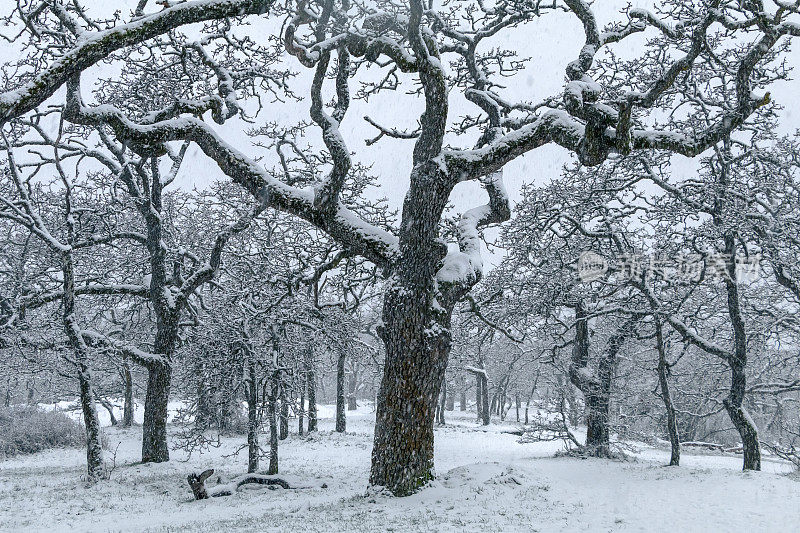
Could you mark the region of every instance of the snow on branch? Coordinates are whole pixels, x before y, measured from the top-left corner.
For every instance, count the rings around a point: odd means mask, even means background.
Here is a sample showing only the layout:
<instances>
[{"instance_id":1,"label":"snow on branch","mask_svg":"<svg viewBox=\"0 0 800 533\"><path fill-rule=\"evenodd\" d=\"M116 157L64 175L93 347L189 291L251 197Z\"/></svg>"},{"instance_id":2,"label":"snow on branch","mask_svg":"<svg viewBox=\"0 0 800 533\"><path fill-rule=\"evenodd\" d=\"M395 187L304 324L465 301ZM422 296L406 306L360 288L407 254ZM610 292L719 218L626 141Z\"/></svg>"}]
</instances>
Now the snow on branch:
<instances>
[{"instance_id":1,"label":"snow on branch","mask_svg":"<svg viewBox=\"0 0 800 533\"><path fill-rule=\"evenodd\" d=\"M232 17L266 13L272 6L274 0L195 0L172 5L157 13L143 16L129 23L98 32L82 34L74 46L52 64L37 74L34 78L18 88L0 94L0 124L22 115L43 103L71 78L107 57L113 52L129 46L134 46L154 37L167 33L178 27L195 23Z\"/></svg>"},{"instance_id":2,"label":"snow on branch","mask_svg":"<svg viewBox=\"0 0 800 533\"><path fill-rule=\"evenodd\" d=\"M80 334L86 344L90 346L105 348L117 351L129 357L138 364L145 366L153 364L164 364L164 358L160 355L146 352L131 345L124 343L93 330L81 329Z\"/></svg>"},{"instance_id":3,"label":"snow on branch","mask_svg":"<svg viewBox=\"0 0 800 533\"><path fill-rule=\"evenodd\" d=\"M148 293L148 288L142 285L130 284L100 284L92 283L90 284L75 286L74 293L76 296L83 295L122 295L135 296L145 298ZM39 294L27 295L21 298L19 302L20 307L26 309L32 309L40 307L48 303L59 300L63 297L64 291L52 291Z\"/></svg>"},{"instance_id":4,"label":"snow on branch","mask_svg":"<svg viewBox=\"0 0 800 533\"><path fill-rule=\"evenodd\" d=\"M224 141L204 121L189 117L167 120L151 124L138 124L130 120L118 109L110 105L101 105L90 107L84 105L80 93L80 78L74 78L67 84L68 96L64 112L67 119L79 124L94 126L108 125L113 128L118 138L152 151L165 142L181 140L194 142L209 157L214 160L223 172L255 197L269 206L298 216L307 220L329 234L351 252L361 255L385 268L396 254L397 240L392 234L363 220L339 200L332 213L320 210L315 204L314 190L297 188L282 182L269 174L257 163Z\"/></svg>"}]
</instances>

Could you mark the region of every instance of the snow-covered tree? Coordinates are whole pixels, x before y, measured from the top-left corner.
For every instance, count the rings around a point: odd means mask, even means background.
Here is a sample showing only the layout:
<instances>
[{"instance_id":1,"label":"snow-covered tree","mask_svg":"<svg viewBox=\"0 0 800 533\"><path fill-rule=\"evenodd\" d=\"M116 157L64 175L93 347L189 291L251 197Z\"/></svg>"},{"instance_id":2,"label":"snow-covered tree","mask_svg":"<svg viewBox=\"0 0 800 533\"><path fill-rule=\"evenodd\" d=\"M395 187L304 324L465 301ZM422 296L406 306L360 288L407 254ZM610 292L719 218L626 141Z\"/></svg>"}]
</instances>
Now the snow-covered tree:
<instances>
[{"instance_id":1,"label":"snow-covered tree","mask_svg":"<svg viewBox=\"0 0 800 533\"><path fill-rule=\"evenodd\" d=\"M361 3L355 0L304 0L284 6L269 0L201 0L164 4L160 10L143 0L130 15L93 20L79 2L19 3L8 17L22 58L5 67L4 91L0 96L0 123L16 122L47 101L61 101L67 122L101 128L147 164L177 141L197 145L227 176L265 205L305 219L334 239L348 255L360 255L380 267L389 278L380 330L387 352L378 404L370 482L399 495L412 493L433 476L433 420L451 346L451 320L454 307L482 277L481 234L486 227L506 221L512 213L502 180L502 169L513 160L551 143L562 147L588 166L601 164L609 157L659 149L693 158L724 142L758 109L770 103L769 93L762 93L775 79L770 68L787 54L787 39L800 35L797 4L786 2L704 0L691 3L674 0L663 2L658 13L627 7L617 21L601 29L590 4L583 0L544 1L516 0L435 3L418 0ZM407 87L423 109L416 129L389 128L370 118L378 133L375 141L388 137L412 139L410 180L397 227L389 231L360 212L341 194L358 166L339 127L351 107L351 83L369 67L381 68L381 79L364 82L354 96L366 99L378 92ZM302 65L314 70L308 91L311 119L325 147L313 146L306 157L259 161L240 144L225 141L226 127L214 127L204 116L227 126L238 116L251 120L254 112L270 113L262 98L275 92L275 42ZM576 59L564 67L566 79L562 93L539 101L517 101L501 87L527 60L500 46L500 37L529 29L533 24L564 23L564 15L576 18L583 30ZM471 182L483 185L489 203L464 212L457 224L450 247L443 237L443 214L456 185ZM102 61L115 64L141 81L137 85L99 79L93 86L94 102L83 98L90 77L80 75ZM287 16L279 37L246 24L263 17ZM721 90L713 81L715 72L727 73L732 99L722 106L707 105ZM633 59L624 60L612 53L616 46L644 32L651 40L636 45ZM168 64L180 71L168 91L155 82ZM455 122L449 109L458 96L475 106ZM449 130L469 135L468 145L458 149L447 135ZM167 382L166 370L151 374L156 389ZM335 88L331 106L324 87L331 77ZM157 461L166 458L160 447L144 455ZM685 78L708 81L686 89ZM281 88L287 76L276 76Z\"/></svg>"}]
</instances>

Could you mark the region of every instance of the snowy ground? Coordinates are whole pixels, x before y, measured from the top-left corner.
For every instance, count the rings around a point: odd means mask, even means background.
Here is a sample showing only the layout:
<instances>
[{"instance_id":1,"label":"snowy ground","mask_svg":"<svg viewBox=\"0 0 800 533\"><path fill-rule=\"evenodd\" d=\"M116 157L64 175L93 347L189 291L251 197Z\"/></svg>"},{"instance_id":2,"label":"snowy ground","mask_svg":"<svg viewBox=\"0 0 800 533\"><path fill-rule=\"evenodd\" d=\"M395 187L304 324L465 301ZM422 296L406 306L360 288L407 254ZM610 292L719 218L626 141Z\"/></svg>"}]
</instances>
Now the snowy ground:
<instances>
[{"instance_id":1,"label":"snowy ground","mask_svg":"<svg viewBox=\"0 0 800 533\"><path fill-rule=\"evenodd\" d=\"M243 438L225 439L221 448L190 457L174 450L171 463L138 465L140 429L106 429L112 453L116 448L116 465L110 480L88 489L81 480L85 458L81 450L52 451L0 462L0 530L5 531L344 531L793 531L800 525L800 481L785 464L766 460L764 473L740 473L740 457L684 454L684 466L677 468L662 467L669 457L666 451L643 447L633 462L551 457L561 446L556 443L518 444L518 437L502 432L503 427L478 428L471 419L451 417L451 425L436 430L436 455L437 481L416 495L399 500L365 493L371 447L372 413L367 409L349 414L347 435L333 434L331 418L322 419L320 433L308 438L290 437L280 449L280 471L295 477L326 480L328 488L300 490L242 490L234 496L194 502L186 482L186 474L214 467L217 471L207 485L214 486L218 474L225 480L246 471L246 455L228 456L243 442ZM333 410L323 407L322 414L329 417Z\"/></svg>"}]
</instances>

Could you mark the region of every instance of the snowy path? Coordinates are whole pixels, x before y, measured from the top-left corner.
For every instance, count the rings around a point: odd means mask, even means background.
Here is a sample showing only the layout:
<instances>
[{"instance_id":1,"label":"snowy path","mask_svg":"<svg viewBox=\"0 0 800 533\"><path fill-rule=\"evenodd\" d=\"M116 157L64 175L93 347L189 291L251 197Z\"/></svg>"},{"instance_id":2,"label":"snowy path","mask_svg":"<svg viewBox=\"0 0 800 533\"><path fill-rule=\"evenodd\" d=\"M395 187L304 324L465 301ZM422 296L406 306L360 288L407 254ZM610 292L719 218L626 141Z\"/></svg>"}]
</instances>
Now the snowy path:
<instances>
[{"instance_id":1,"label":"snowy path","mask_svg":"<svg viewBox=\"0 0 800 533\"><path fill-rule=\"evenodd\" d=\"M767 472L742 474L738 457L685 455L685 468L666 468L659 465L668 457L665 451L645 449L639 461L626 463L551 457L559 443L518 444L515 436L499 432L494 425L488 433L466 421L455 421L459 425L436 430L437 482L419 494L401 500L365 495L371 444L371 413L360 412L350 416L348 435L331 434L332 420L322 419L322 433L310 438L292 437L281 446L281 471L302 478L324 478L330 488L297 491L243 490L232 497L193 502L185 478L188 473L212 467L218 471L207 484L214 485L218 473L226 480L245 470L246 456L224 457L236 449L244 438L225 439L221 448L189 458L176 451L170 464L135 465L139 449L139 430L107 430L112 451L119 445L112 479L91 490L80 481L84 458L80 450L52 451L0 463L0 530L5 531L321 531L737 531L788 531L800 528L800 480L780 473L786 466L766 461Z\"/></svg>"}]
</instances>

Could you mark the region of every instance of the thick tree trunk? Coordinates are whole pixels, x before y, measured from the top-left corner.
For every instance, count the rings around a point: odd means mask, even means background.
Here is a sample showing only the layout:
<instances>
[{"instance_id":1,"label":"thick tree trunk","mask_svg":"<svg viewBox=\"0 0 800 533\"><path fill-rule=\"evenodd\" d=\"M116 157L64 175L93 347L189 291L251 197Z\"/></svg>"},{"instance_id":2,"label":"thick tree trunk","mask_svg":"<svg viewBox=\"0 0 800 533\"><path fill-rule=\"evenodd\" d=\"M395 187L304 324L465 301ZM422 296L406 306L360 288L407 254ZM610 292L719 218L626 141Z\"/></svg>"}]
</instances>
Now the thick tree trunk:
<instances>
[{"instance_id":1,"label":"thick tree trunk","mask_svg":"<svg viewBox=\"0 0 800 533\"><path fill-rule=\"evenodd\" d=\"M606 355L600 362L598 373L599 383L588 391L586 402L588 410L587 421L586 451L590 454L599 457L611 457L610 440L610 402L611 388L616 358L622 339L618 337L610 339Z\"/></svg>"},{"instance_id":2,"label":"thick tree trunk","mask_svg":"<svg viewBox=\"0 0 800 533\"><path fill-rule=\"evenodd\" d=\"M127 428L133 426L134 416L133 382L129 361L127 357L123 357L122 375L124 388L124 398L123 415L121 423L121 427Z\"/></svg>"},{"instance_id":3,"label":"thick tree trunk","mask_svg":"<svg viewBox=\"0 0 800 533\"><path fill-rule=\"evenodd\" d=\"M258 420L258 383L255 363L251 359L248 363L247 397L248 409L248 473L252 473L257 472L259 465L259 452L258 431L259 427Z\"/></svg>"},{"instance_id":4,"label":"thick tree trunk","mask_svg":"<svg viewBox=\"0 0 800 533\"><path fill-rule=\"evenodd\" d=\"M100 425L94 400L88 368L79 362L78 378L79 382L81 407L86 434L87 452L87 479L92 482L105 478L107 474L103 456Z\"/></svg>"},{"instance_id":5,"label":"thick tree trunk","mask_svg":"<svg viewBox=\"0 0 800 533\"><path fill-rule=\"evenodd\" d=\"M459 411L466 411L467 407L466 402L467 404L466 384L466 380L462 380L462 386L460 391L459 406Z\"/></svg>"},{"instance_id":6,"label":"thick tree trunk","mask_svg":"<svg viewBox=\"0 0 800 533\"><path fill-rule=\"evenodd\" d=\"M432 291L421 282L417 285L408 280L396 280L395 285L387 291L384 302L382 335L386 350L383 378L378 396L375 433L370 481L371 485L382 486L398 496L411 494L433 478L434 419L451 343L450 330L450 313L440 307L434 311L432 304Z\"/></svg>"},{"instance_id":7,"label":"thick tree trunk","mask_svg":"<svg viewBox=\"0 0 800 533\"><path fill-rule=\"evenodd\" d=\"M609 425L610 415L610 388L601 383L599 390L590 392L586 396L587 418L587 433L585 445L585 451L590 455L598 457L611 457L610 440L610 429Z\"/></svg>"},{"instance_id":8,"label":"thick tree trunk","mask_svg":"<svg viewBox=\"0 0 800 533\"><path fill-rule=\"evenodd\" d=\"M357 401L357 387L358 373L354 368L348 379L347 411L353 411L358 409Z\"/></svg>"},{"instance_id":9,"label":"thick tree trunk","mask_svg":"<svg viewBox=\"0 0 800 533\"><path fill-rule=\"evenodd\" d=\"M575 313L576 335L569 372L571 382L584 394L587 411L587 434L584 453L599 457L611 457L609 426L611 391L618 353L632 326L632 322L625 323L609 339L605 354L599 362L596 374L588 368L589 354L589 335L587 314L581 305L577 305Z\"/></svg>"},{"instance_id":10,"label":"thick tree trunk","mask_svg":"<svg viewBox=\"0 0 800 533\"><path fill-rule=\"evenodd\" d=\"M477 421L480 423L483 419L483 398L482 385L483 383L479 375L476 374L476 407Z\"/></svg>"},{"instance_id":11,"label":"thick tree trunk","mask_svg":"<svg viewBox=\"0 0 800 533\"><path fill-rule=\"evenodd\" d=\"M168 404L171 376L171 368L169 364L163 363L151 363L148 368L148 382L145 401L143 428L142 453L142 462L164 462L169 461L169 451L167 441L167 430Z\"/></svg>"},{"instance_id":12,"label":"thick tree trunk","mask_svg":"<svg viewBox=\"0 0 800 533\"><path fill-rule=\"evenodd\" d=\"M520 422L520 415L521 401L518 393L515 393L515 397L516 417L516 422Z\"/></svg>"},{"instance_id":13,"label":"thick tree trunk","mask_svg":"<svg viewBox=\"0 0 800 533\"><path fill-rule=\"evenodd\" d=\"M304 424L305 384L305 377L301 375L300 384L299 404L298 415L298 435L303 436L305 432Z\"/></svg>"},{"instance_id":14,"label":"thick tree trunk","mask_svg":"<svg viewBox=\"0 0 800 533\"><path fill-rule=\"evenodd\" d=\"M286 388L286 383L282 381L280 393L280 415L279 440L284 440L288 438L289 428L289 405Z\"/></svg>"},{"instance_id":15,"label":"thick tree trunk","mask_svg":"<svg viewBox=\"0 0 800 533\"><path fill-rule=\"evenodd\" d=\"M270 457L268 475L278 474L278 445L277 408L276 404L279 395L280 381L280 371L275 371L272 376L271 381L271 389L268 401L268 414L270 434Z\"/></svg>"},{"instance_id":16,"label":"thick tree trunk","mask_svg":"<svg viewBox=\"0 0 800 533\"><path fill-rule=\"evenodd\" d=\"M381 334L386 350L383 376L378 398L370 484L385 487L396 495L408 495L433 478L434 424L436 405L444 377L452 342L450 329L452 309L466 292L468 281L462 276L451 277L449 273L437 279L437 272L441 269L448 250L439 233L442 214L455 184L442 179L441 152L448 121L448 84L438 62L436 46L415 30L409 37L416 54L431 54L428 60L420 61L419 78L425 94L426 110L420 117L420 134L413 149L413 168L410 178L410 186L404 200L399 234L398 259L393 261L391 281L384 296ZM423 2L411 2L409 12L412 27L423 17Z\"/></svg>"},{"instance_id":17,"label":"thick tree trunk","mask_svg":"<svg viewBox=\"0 0 800 533\"><path fill-rule=\"evenodd\" d=\"M671 446L671 451L670 466L678 466L680 463L680 443L677 424L677 415L671 397L668 378L669 376L669 370L663 338L663 330L661 322L655 317L657 347L659 359L658 364L658 373L661 398L664 403L667 415L667 431Z\"/></svg>"},{"instance_id":18,"label":"thick tree trunk","mask_svg":"<svg viewBox=\"0 0 800 533\"><path fill-rule=\"evenodd\" d=\"M338 356L337 367L337 380L336 403L336 423L335 430L340 433L346 431L346 419L345 406L346 402L345 385L345 369L346 355L342 353Z\"/></svg>"},{"instance_id":19,"label":"thick tree trunk","mask_svg":"<svg viewBox=\"0 0 800 533\"><path fill-rule=\"evenodd\" d=\"M599 457L606 457L610 456L610 444L609 415L609 402L601 395L591 395L586 398L587 412L587 433L585 447L588 454Z\"/></svg>"},{"instance_id":20,"label":"thick tree trunk","mask_svg":"<svg viewBox=\"0 0 800 533\"><path fill-rule=\"evenodd\" d=\"M743 401L746 388L746 381L744 365L732 361L731 368L731 388L728 397L724 399L723 403L730 418L741 438L743 447L743 470L761 470L761 459L760 446L757 427L744 406Z\"/></svg>"},{"instance_id":21,"label":"thick tree trunk","mask_svg":"<svg viewBox=\"0 0 800 533\"><path fill-rule=\"evenodd\" d=\"M318 426L316 398L316 384L313 354L313 347L310 346L306 354L306 374L308 401L308 433L316 431Z\"/></svg>"},{"instance_id":22,"label":"thick tree trunk","mask_svg":"<svg viewBox=\"0 0 800 533\"><path fill-rule=\"evenodd\" d=\"M489 387L488 382L488 378L485 372L477 376L481 384L480 391L481 389L481 402L482 406L481 411L481 418L482 425L487 426L491 423L491 412L489 407L488 392Z\"/></svg>"}]
</instances>

